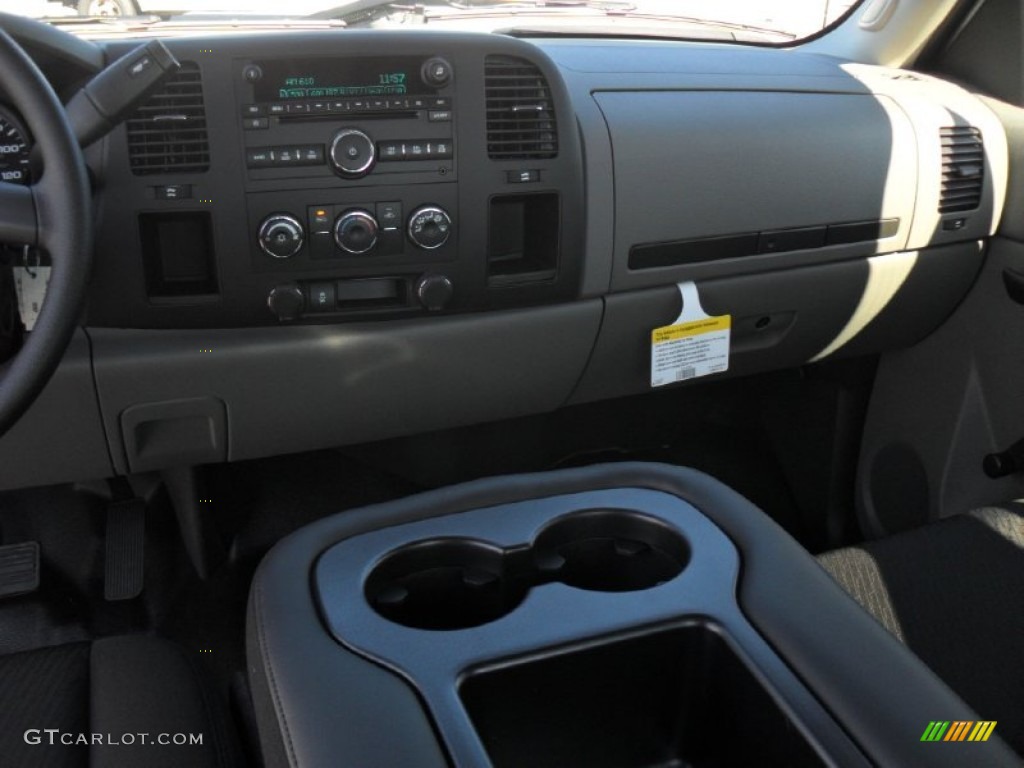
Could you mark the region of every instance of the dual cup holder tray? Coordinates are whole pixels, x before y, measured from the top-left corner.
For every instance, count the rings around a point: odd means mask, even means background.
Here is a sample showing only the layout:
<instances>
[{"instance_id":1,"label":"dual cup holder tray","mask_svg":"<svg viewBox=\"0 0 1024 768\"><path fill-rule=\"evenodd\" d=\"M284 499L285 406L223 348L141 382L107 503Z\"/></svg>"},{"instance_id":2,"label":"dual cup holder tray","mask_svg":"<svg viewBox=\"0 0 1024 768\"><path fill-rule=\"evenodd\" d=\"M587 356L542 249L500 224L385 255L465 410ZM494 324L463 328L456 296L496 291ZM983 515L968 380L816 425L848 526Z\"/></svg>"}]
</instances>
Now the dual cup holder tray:
<instances>
[{"instance_id":1,"label":"dual cup holder tray","mask_svg":"<svg viewBox=\"0 0 1024 768\"><path fill-rule=\"evenodd\" d=\"M735 599L741 561L734 545L709 519L683 499L658 491L629 488L578 493L472 510L369 532L337 543L321 554L314 571L314 588L325 625L340 644L404 677L420 693L455 766L644 766L723 765L794 766L823 765L821 740L837 727L744 618Z\"/></svg>"}]
</instances>

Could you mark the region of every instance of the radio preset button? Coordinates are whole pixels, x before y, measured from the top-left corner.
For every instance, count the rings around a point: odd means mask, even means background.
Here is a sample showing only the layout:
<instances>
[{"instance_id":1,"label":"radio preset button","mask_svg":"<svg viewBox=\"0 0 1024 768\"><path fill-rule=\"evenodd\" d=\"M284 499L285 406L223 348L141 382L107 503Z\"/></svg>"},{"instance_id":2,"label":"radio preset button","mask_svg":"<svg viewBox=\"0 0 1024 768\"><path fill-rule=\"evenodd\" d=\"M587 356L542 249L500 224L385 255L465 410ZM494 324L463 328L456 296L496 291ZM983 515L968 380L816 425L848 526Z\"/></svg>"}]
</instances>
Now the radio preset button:
<instances>
[{"instance_id":1,"label":"radio preset button","mask_svg":"<svg viewBox=\"0 0 1024 768\"><path fill-rule=\"evenodd\" d=\"M452 119L452 114L451 110L430 110L428 113L428 122L450 122Z\"/></svg>"},{"instance_id":2,"label":"radio preset button","mask_svg":"<svg viewBox=\"0 0 1024 768\"><path fill-rule=\"evenodd\" d=\"M282 115L287 113L287 109L288 105L284 103L271 103L268 107L269 114L274 115Z\"/></svg>"},{"instance_id":3,"label":"radio preset button","mask_svg":"<svg viewBox=\"0 0 1024 768\"><path fill-rule=\"evenodd\" d=\"M385 141L378 143L378 153L380 161L391 161L403 159L403 143L398 141Z\"/></svg>"},{"instance_id":4,"label":"radio preset button","mask_svg":"<svg viewBox=\"0 0 1024 768\"><path fill-rule=\"evenodd\" d=\"M241 112L242 117L258 117L265 114L265 107L261 104L250 104L246 105L243 105Z\"/></svg>"},{"instance_id":5,"label":"radio preset button","mask_svg":"<svg viewBox=\"0 0 1024 768\"><path fill-rule=\"evenodd\" d=\"M302 164L322 164L324 161L324 150L322 145L308 145L300 148L300 152Z\"/></svg>"},{"instance_id":6,"label":"radio preset button","mask_svg":"<svg viewBox=\"0 0 1024 768\"><path fill-rule=\"evenodd\" d=\"M248 149L246 158L248 167L253 168L271 167L275 161L275 151L271 148L255 148Z\"/></svg>"},{"instance_id":7,"label":"radio preset button","mask_svg":"<svg viewBox=\"0 0 1024 768\"><path fill-rule=\"evenodd\" d=\"M418 159L429 159L429 143L425 141L413 141L405 144L405 154L407 159L417 160Z\"/></svg>"},{"instance_id":8,"label":"radio preset button","mask_svg":"<svg viewBox=\"0 0 1024 768\"><path fill-rule=\"evenodd\" d=\"M285 167L311 165L319 165L324 163L324 145L299 145L297 146L285 146L254 148L248 149L246 154L247 164L249 168Z\"/></svg>"}]
</instances>

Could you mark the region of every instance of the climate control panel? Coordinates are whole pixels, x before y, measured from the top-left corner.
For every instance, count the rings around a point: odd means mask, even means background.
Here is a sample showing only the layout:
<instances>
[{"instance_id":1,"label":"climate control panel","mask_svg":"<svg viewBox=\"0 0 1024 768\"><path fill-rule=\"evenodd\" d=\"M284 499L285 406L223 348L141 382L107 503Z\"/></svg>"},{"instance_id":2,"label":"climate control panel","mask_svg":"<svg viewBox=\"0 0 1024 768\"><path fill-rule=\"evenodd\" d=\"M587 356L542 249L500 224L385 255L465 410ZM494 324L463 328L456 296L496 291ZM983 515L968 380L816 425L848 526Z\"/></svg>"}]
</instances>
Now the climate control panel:
<instances>
[{"instance_id":1,"label":"climate control panel","mask_svg":"<svg viewBox=\"0 0 1024 768\"><path fill-rule=\"evenodd\" d=\"M334 263L344 270L366 271L399 264L427 265L455 260L458 236L457 191L454 184L378 187L362 191L310 190L250 195L250 228L253 246L252 255L254 271L292 273L316 269L334 269Z\"/></svg>"},{"instance_id":2,"label":"climate control panel","mask_svg":"<svg viewBox=\"0 0 1024 768\"><path fill-rule=\"evenodd\" d=\"M415 248L431 251L443 247L453 235L454 221L448 211L437 205L423 205L414 210L403 223L401 202L376 203L371 209L353 206L317 205L308 207L310 254L311 258L329 258L343 255L356 256L401 254L404 249L403 234ZM263 253L273 259L288 259L298 254L306 241L307 233L301 222L293 214L280 212L268 215L257 228L256 240ZM378 244L384 246L378 251Z\"/></svg>"}]
</instances>

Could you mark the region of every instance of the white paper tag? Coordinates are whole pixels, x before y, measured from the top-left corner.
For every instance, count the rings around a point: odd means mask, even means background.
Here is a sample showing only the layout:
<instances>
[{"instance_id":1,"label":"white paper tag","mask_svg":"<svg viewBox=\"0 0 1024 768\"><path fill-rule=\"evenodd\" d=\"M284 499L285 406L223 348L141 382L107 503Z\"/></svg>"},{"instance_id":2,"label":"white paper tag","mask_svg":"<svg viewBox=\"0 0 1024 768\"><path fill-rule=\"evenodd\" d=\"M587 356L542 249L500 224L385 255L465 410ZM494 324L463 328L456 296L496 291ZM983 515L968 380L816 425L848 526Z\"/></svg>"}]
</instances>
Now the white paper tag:
<instances>
[{"instance_id":1,"label":"white paper tag","mask_svg":"<svg viewBox=\"0 0 1024 768\"><path fill-rule=\"evenodd\" d=\"M29 267L15 266L13 270L19 313L23 323L27 331L32 331L39 315L45 296L52 267L45 266Z\"/></svg>"},{"instance_id":2,"label":"white paper tag","mask_svg":"<svg viewBox=\"0 0 1024 768\"><path fill-rule=\"evenodd\" d=\"M673 324L654 329L651 334L651 386L656 387L722 372L728 370L731 328L731 315L710 317L702 310L695 282L678 283L683 304L681 314Z\"/></svg>"}]
</instances>

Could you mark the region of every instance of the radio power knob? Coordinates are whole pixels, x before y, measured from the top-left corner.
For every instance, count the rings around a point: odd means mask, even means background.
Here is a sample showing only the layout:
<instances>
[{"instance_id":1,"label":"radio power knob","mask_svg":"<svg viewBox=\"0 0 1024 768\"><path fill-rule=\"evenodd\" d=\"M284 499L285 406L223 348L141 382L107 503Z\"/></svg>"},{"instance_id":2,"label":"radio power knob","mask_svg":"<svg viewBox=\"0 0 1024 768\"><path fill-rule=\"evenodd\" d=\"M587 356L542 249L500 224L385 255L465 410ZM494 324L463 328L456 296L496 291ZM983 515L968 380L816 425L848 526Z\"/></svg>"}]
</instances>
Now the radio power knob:
<instances>
[{"instance_id":1,"label":"radio power knob","mask_svg":"<svg viewBox=\"0 0 1024 768\"><path fill-rule=\"evenodd\" d=\"M354 128L343 128L336 133L330 145L328 156L332 166L339 175L348 178L359 178L369 173L372 169L376 160L376 148L374 142L366 133Z\"/></svg>"},{"instance_id":2,"label":"radio power knob","mask_svg":"<svg viewBox=\"0 0 1024 768\"><path fill-rule=\"evenodd\" d=\"M263 221L259 228L257 237L260 248L268 255L276 259L286 259L295 255L302 247L304 240L304 229L301 223L293 216L289 214L272 214Z\"/></svg>"},{"instance_id":3,"label":"radio power knob","mask_svg":"<svg viewBox=\"0 0 1024 768\"><path fill-rule=\"evenodd\" d=\"M352 209L343 213L336 219L334 231L334 239L339 248L348 253L355 255L361 255L367 253L376 245L379 227L377 221L369 212L358 209Z\"/></svg>"},{"instance_id":4,"label":"radio power knob","mask_svg":"<svg viewBox=\"0 0 1024 768\"><path fill-rule=\"evenodd\" d=\"M417 247L428 250L433 250L441 247L447 242L451 234L453 224L450 216L445 210L437 206L427 205L417 209L409 216L407 231L408 237Z\"/></svg>"}]
</instances>

